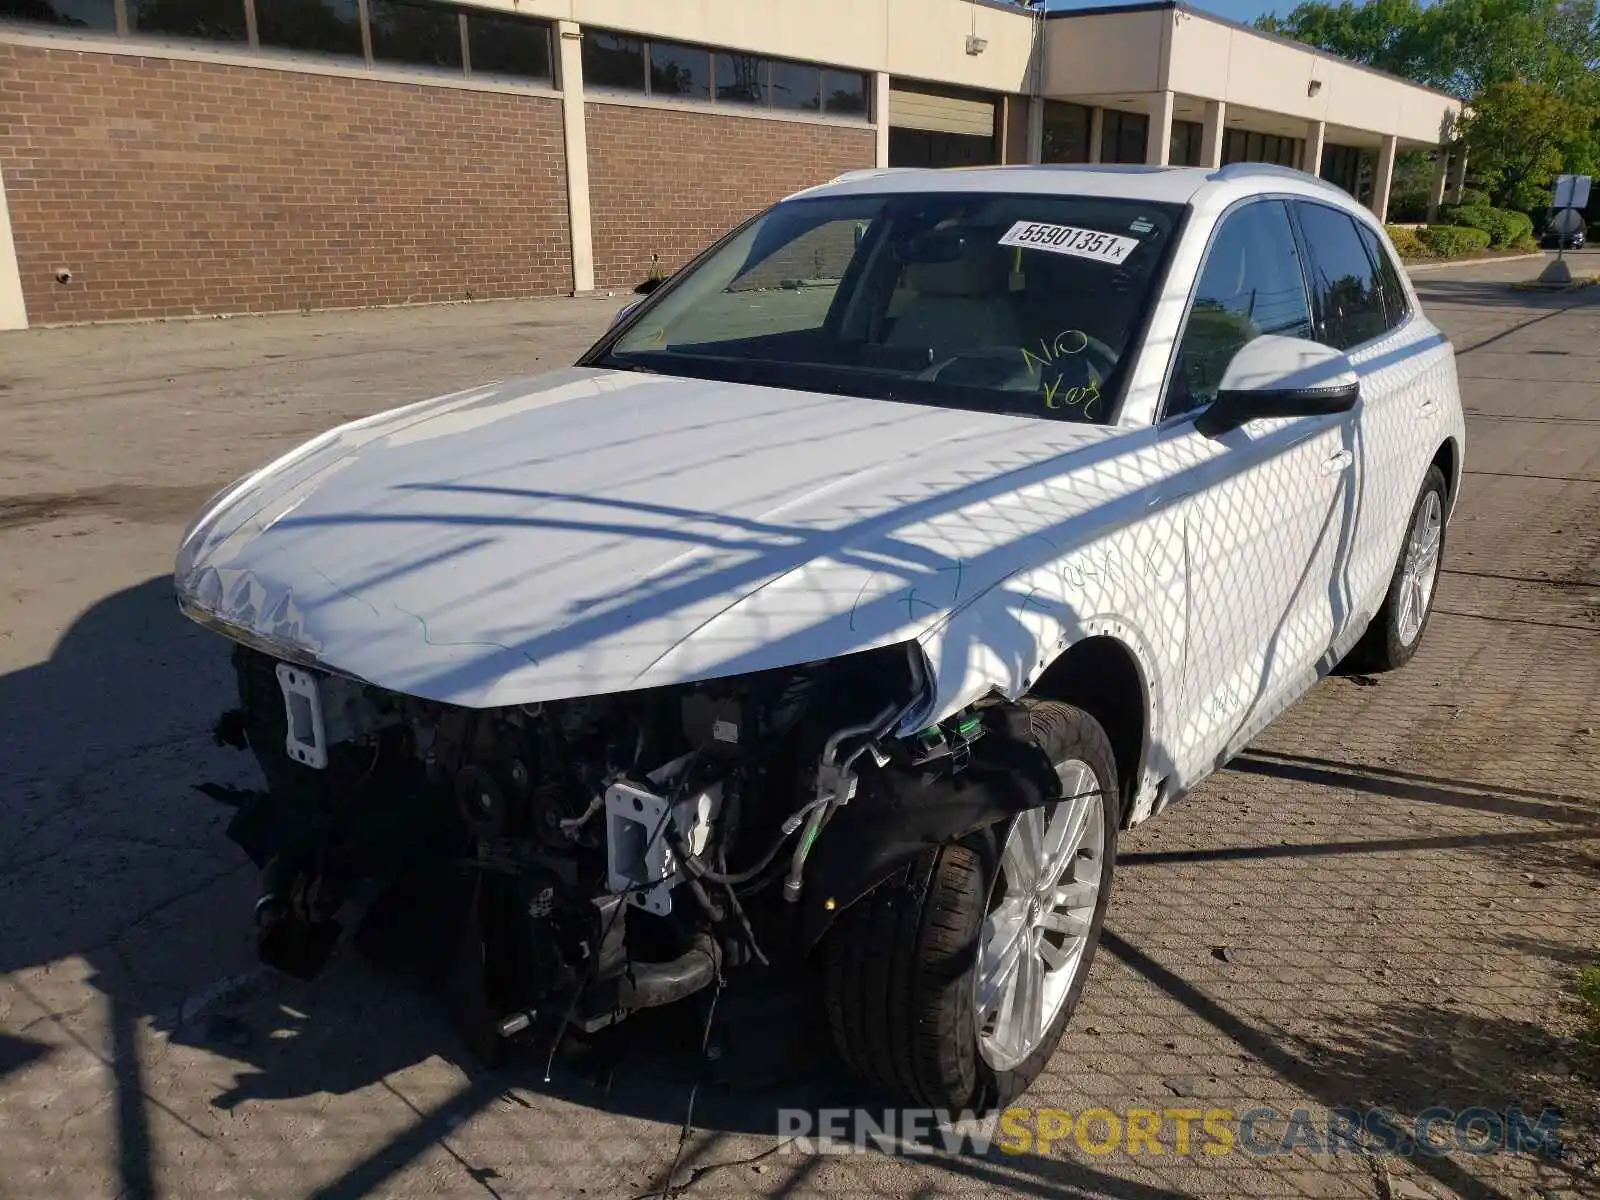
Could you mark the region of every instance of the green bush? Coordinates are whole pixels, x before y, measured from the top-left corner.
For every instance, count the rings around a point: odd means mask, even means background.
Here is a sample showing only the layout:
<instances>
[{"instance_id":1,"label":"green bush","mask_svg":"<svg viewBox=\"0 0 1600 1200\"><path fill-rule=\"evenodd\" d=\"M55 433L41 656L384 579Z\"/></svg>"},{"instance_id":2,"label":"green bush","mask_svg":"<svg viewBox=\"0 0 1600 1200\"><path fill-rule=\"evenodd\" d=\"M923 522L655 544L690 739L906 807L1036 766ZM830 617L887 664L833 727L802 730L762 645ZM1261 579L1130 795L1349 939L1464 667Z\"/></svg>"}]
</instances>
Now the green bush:
<instances>
[{"instance_id":1,"label":"green bush","mask_svg":"<svg viewBox=\"0 0 1600 1200\"><path fill-rule=\"evenodd\" d=\"M1426 226L1416 231L1417 237L1433 256L1445 258L1465 257L1486 250L1490 244L1490 234L1484 230L1471 227L1444 225Z\"/></svg>"},{"instance_id":2,"label":"green bush","mask_svg":"<svg viewBox=\"0 0 1600 1200\"><path fill-rule=\"evenodd\" d=\"M1386 224L1385 228L1396 251L1403 261L1416 261L1432 257L1432 252L1421 240L1416 229Z\"/></svg>"},{"instance_id":3,"label":"green bush","mask_svg":"<svg viewBox=\"0 0 1600 1200\"><path fill-rule=\"evenodd\" d=\"M1484 204L1441 208L1439 218L1442 223L1482 230L1490 235L1491 245L1496 248L1508 248L1520 239L1533 233L1533 221L1527 214L1511 210L1499 209Z\"/></svg>"},{"instance_id":4,"label":"green bush","mask_svg":"<svg viewBox=\"0 0 1600 1200\"><path fill-rule=\"evenodd\" d=\"M1458 202L1460 207L1490 207L1490 199L1487 193L1476 189L1462 188Z\"/></svg>"},{"instance_id":5,"label":"green bush","mask_svg":"<svg viewBox=\"0 0 1600 1200\"><path fill-rule=\"evenodd\" d=\"M1519 238L1512 244L1511 248L1520 252L1529 252L1539 250L1539 242L1530 233Z\"/></svg>"}]
</instances>

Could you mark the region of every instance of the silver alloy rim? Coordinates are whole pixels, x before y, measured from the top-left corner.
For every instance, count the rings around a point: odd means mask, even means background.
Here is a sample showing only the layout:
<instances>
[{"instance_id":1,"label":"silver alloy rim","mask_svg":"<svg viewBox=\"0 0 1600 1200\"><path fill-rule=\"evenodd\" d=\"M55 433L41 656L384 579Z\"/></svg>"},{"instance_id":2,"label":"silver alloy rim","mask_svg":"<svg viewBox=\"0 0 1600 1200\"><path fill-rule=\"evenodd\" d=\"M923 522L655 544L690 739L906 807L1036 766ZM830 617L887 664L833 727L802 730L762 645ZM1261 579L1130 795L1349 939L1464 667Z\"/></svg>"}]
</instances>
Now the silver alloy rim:
<instances>
[{"instance_id":1,"label":"silver alloy rim","mask_svg":"<svg viewBox=\"0 0 1600 1200\"><path fill-rule=\"evenodd\" d=\"M1098 781L1086 762L1071 760L1056 766L1065 799L1048 808L1027 810L1015 819L1002 850L998 876L982 931L974 977L976 1021L980 1054L994 1070L1012 1070L1033 1054L1058 1016L1081 969L1101 885L1106 834Z\"/></svg>"},{"instance_id":2,"label":"silver alloy rim","mask_svg":"<svg viewBox=\"0 0 1600 1200\"><path fill-rule=\"evenodd\" d=\"M1397 633L1402 645L1410 646L1419 634L1429 609L1439 567L1442 532L1442 505L1439 492L1430 489L1419 508L1410 530L1405 565L1402 572Z\"/></svg>"}]
</instances>

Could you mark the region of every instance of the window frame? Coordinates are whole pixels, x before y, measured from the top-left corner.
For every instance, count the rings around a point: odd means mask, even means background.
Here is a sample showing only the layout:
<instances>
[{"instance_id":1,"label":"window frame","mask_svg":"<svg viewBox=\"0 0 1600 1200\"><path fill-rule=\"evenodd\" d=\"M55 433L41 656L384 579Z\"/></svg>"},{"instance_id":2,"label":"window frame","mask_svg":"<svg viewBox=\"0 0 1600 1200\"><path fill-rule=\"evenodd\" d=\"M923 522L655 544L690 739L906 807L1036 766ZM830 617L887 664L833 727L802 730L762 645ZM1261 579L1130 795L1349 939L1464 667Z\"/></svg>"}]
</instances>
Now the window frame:
<instances>
[{"instance_id":1,"label":"window frame","mask_svg":"<svg viewBox=\"0 0 1600 1200\"><path fill-rule=\"evenodd\" d=\"M1306 275L1307 260L1292 202L1299 197L1291 193L1270 192L1242 198L1224 209L1211 228L1205 249L1197 266L1185 297L1183 316L1168 352L1168 360L1162 378L1153 426L1159 429L1178 426L1187 421L1191 422L1210 407L1214 401L1188 408L1178 413L1169 412L1174 377L1183 341L1194 307L1199 287L1225 224L1233 216L1255 205L1274 202L1283 204L1292 236L1295 240L1302 293L1315 330L1316 317L1309 281Z\"/></svg>"},{"instance_id":2,"label":"window frame","mask_svg":"<svg viewBox=\"0 0 1600 1200\"><path fill-rule=\"evenodd\" d=\"M1347 347L1336 347L1328 340L1320 301L1313 281L1308 278L1305 283L1310 296L1316 341L1349 357L1353 357L1391 334L1410 319L1409 311L1404 321L1394 325L1388 325L1387 305L1384 298L1386 290L1378 264L1371 259L1371 253L1362 234L1362 226L1366 224L1362 216L1343 207L1317 198L1297 196L1290 205L1290 216L1302 254L1302 274L1312 265L1311 244L1300 220L1301 205L1310 205L1337 213L1351 222L1356 238L1373 272L1374 282L1378 284L1379 301L1383 306L1384 329L1371 337Z\"/></svg>"}]
</instances>

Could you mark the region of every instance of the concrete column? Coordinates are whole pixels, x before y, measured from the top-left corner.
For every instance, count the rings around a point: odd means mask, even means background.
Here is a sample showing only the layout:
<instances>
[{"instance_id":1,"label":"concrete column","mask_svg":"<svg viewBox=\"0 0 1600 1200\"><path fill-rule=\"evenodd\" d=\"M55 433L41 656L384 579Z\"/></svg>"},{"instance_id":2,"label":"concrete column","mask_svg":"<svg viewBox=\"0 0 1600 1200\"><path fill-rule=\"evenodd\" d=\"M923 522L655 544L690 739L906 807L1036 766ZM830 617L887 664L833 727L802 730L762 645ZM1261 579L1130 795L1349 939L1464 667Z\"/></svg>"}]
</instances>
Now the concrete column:
<instances>
[{"instance_id":1,"label":"concrete column","mask_svg":"<svg viewBox=\"0 0 1600 1200\"><path fill-rule=\"evenodd\" d=\"M1459 143L1457 150L1452 202L1460 205L1465 186L1468 146L1464 143Z\"/></svg>"},{"instance_id":2,"label":"concrete column","mask_svg":"<svg viewBox=\"0 0 1600 1200\"><path fill-rule=\"evenodd\" d=\"M559 52L559 78L563 99L563 123L574 295L589 292L595 289L595 279L586 135L586 119L581 55L580 26L574 22L560 20L557 24Z\"/></svg>"},{"instance_id":3,"label":"concrete column","mask_svg":"<svg viewBox=\"0 0 1600 1200\"><path fill-rule=\"evenodd\" d=\"M1205 106L1200 166L1215 170L1221 167L1223 154L1226 113L1226 103L1222 101L1208 101Z\"/></svg>"},{"instance_id":4,"label":"concrete column","mask_svg":"<svg viewBox=\"0 0 1600 1200\"><path fill-rule=\"evenodd\" d=\"M1384 137L1374 173L1374 183L1371 209L1381 223L1386 220L1394 165L1397 150L1398 138L1393 134Z\"/></svg>"},{"instance_id":5,"label":"concrete column","mask_svg":"<svg viewBox=\"0 0 1600 1200\"><path fill-rule=\"evenodd\" d=\"M1147 165L1169 165L1175 101L1175 94L1169 90L1157 93L1150 107L1145 161Z\"/></svg>"},{"instance_id":6,"label":"concrete column","mask_svg":"<svg viewBox=\"0 0 1600 1200\"><path fill-rule=\"evenodd\" d=\"M1320 175L1325 139L1325 122L1321 121L1307 122L1307 133L1305 141L1302 169L1311 175Z\"/></svg>"},{"instance_id":7,"label":"concrete column","mask_svg":"<svg viewBox=\"0 0 1600 1200\"><path fill-rule=\"evenodd\" d=\"M873 76L873 118L875 122L876 144L875 165L879 168L887 168L890 164L890 125L889 121L890 101L890 75L885 72L876 72Z\"/></svg>"},{"instance_id":8,"label":"concrete column","mask_svg":"<svg viewBox=\"0 0 1600 1200\"><path fill-rule=\"evenodd\" d=\"M1027 163L1038 164L1042 162L1044 130L1044 99L1039 96L1031 96L1029 100L1027 119Z\"/></svg>"},{"instance_id":9,"label":"concrete column","mask_svg":"<svg viewBox=\"0 0 1600 1200\"><path fill-rule=\"evenodd\" d=\"M1102 146L1104 127L1104 109L1097 106L1091 109L1088 162L1092 164L1098 164L1102 162Z\"/></svg>"},{"instance_id":10,"label":"concrete column","mask_svg":"<svg viewBox=\"0 0 1600 1200\"><path fill-rule=\"evenodd\" d=\"M20 330L29 327L6 198L3 176L0 176L0 330Z\"/></svg>"},{"instance_id":11,"label":"concrete column","mask_svg":"<svg viewBox=\"0 0 1600 1200\"><path fill-rule=\"evenodd\" d=\"M1451 149L1448 145L1441 145L1438 149L1438 157L1436 169L1430 192L1426 213L1426 221L1431 223L1437 220L1439 208L1443 201L1449 172Z\"/></svg>"}]
</instances>

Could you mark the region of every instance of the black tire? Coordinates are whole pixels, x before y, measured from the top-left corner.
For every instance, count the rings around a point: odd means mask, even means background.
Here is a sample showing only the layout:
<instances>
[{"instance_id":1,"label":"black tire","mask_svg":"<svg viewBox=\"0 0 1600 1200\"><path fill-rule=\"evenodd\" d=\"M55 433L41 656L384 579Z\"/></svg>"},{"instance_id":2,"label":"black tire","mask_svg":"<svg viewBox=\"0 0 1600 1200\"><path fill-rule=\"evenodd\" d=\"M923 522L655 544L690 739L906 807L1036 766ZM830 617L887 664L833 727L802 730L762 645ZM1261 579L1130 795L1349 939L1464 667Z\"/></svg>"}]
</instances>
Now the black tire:
<instances>
[{"instance_id":1,"label":"black tire","mask_svg":"<svg viewBox=\"0 0 1600 1200\"><path fill-rule=\"evenodd\" d=\"M1436 582L1416 635L1407 643L1401 636L1402 586L1411 543L1411 530L1430 495L1437 495L1442 514L1448 512L1447 484L1442 471L1435 463L1429 467L1407 521L1406 531L1383 603L1360 640L1344 661L1351 669L1364 672L1382 672L1398 669L1409 662L1423 641L1432 609L1432 599L1437 593ZM1448 527L1441 521L1439 555L1442 564Z\"/></svg>"},{"instance_id":2,"label":"black tire","mask_svg":"<svg viewBox=\"0 0 1600 1200\"><path fill-rule=\"evenodd\" d=\"M1105 837L1101 881L1084 951L1061 1010L1032 1055L1011 1070L995 1071L979 1052L974 981L979 936L994 892L999 856L1011 821L929 853L841 913L825 945L824 982L827 1014L834 1041L843 1059L864 1077L914 1105L953 1114L987 1111L1010 1103L1028 1087L1048 1063L1077 1004L1097 946L1111 889L1120 805L1114 756L1107 736L1094 718L1077 708L1051 701L1032 704L1033 736L1057 765L1075 759L1088 764L1099 786Z\"/></svg>"}]
</instances>

